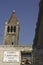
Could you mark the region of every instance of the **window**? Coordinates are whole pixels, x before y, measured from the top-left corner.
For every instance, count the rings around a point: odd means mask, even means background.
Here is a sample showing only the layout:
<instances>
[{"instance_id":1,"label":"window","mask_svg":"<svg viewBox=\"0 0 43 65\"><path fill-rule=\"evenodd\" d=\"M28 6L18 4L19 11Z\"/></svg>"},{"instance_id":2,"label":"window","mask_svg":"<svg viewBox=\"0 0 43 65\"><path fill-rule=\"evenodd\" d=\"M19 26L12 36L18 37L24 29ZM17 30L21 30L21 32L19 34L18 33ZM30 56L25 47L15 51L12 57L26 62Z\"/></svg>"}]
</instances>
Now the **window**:
<instances>
[{"instance_id":1,"label":"window","mask_svg":"<svg viewBox=\"0 0 43 65\"><path fill-rule=\"evenodd\" d=\"M16 32L16 26L14 26L14 32Z\"/></svg>"},{"instance_id":2,"label":"window","mask_svg":"<svg viewBox=\"0 0 43 65\"><path fill-rule=\"evenodd\" d=\"M8 25L7 32L10 32L10 27Z\"/></svg>"},{"instance_id":3,"label":"window","mask_svg":"<svg viewBox=\"0 0 43 65\"><path fill-rule=\"evenodd\" d=\"M12 44L13 46L13 41Z\"/></svg>"},{"instance_id":4,"label":"window","mask_svg":"<svg viewBox=\"0 0 43 65\"><path fill-rule=\"evenodd\" d=\"M13 27L12 25L11 27L9 26L8 25L7 32L16 32L16 26Z\"/></svg>"},{"instance_id":5,"label":"window","mask_svg":"<svg viewBox=\"0 0 43 65\"><path fill-rule=\"evenodd\" d=\"M11 32L13 32L13 26L11 26Z\"/></svg>"},{"instance_id":6,"label":"window","mask_svg":"<svg viewBox=\"0 0 43 65\"><path fill-rule=\"evenodd\" d=\"M25 52L21 52L22 57L31 57L31 53Z\"/></svg>"}]
</instances>

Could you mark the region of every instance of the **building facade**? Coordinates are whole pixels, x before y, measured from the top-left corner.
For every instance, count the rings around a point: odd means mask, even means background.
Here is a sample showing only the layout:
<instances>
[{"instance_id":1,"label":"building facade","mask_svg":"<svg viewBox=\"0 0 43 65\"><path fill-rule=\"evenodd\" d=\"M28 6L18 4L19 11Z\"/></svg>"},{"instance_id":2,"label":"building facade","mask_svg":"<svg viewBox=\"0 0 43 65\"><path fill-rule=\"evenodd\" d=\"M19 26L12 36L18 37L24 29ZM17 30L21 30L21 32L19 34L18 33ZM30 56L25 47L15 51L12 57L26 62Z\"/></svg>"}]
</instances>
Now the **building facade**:
<instances>
[{"instance_id":1,"label":"building facade","mask_svg":"<svg viewBox=\"0 0 43 65\"><path fill-rule=\"evenodd\" d=\"M35 36L33 43L33 61L34 65L37 64L35 65L39 64L37 65L42 65L43 63L43 0L41 0L39 4L39 9L38 20L36 25Z\"/></svg>"},{"instance_id":2,"label":"building facade","mask_svg":"<svg viewBox=\"0 0 43 65\"><path fill-rule=\"evenodd\" d=\"M19 33L20 27L19 29L20 25L19 27L19 21L17 20L16 13L17 12L13 11L11 16L9 20L5 22L5 29L4 36L3 45L0 46L0 64L3 65L22 65L29 64L27 65L32 64L32 46L21 46L18 44L19 42L18 43L19 39Z\"/></svg>"},{"instance_id":3,"label":"building facade","mask_svg":"<svg viewBox=\"0 0 43 65\"><path fill-rule=\"evenodd\" d=\"M15 46L15 47L11 45L0 45L0 64L3 65L22 65L29 64L27 65L32 64L32 47L30 46L17 46L19 47Z\"/></svg>"}]
</instances>

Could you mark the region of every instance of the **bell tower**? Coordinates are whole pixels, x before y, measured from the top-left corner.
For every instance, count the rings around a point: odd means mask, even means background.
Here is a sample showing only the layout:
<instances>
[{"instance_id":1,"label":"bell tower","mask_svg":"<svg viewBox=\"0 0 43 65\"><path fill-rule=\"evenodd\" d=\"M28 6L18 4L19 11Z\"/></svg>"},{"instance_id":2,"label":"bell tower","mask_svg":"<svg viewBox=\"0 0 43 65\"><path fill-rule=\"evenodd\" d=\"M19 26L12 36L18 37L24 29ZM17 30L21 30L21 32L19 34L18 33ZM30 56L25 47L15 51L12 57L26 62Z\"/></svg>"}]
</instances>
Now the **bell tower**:
<instances>
[{"instance_id":1,"label":"bell tower","mask_svg":"<svg viewBox=\"0 0 43 65\"><path fill-rule=\"evenodd\" d=\"M19 34L19 23L16 16L16 13L17 12L13 11L11 16L9 20L5 22L5 26L4 39L4 44L7 45L11 45L18 46Z\"/></svg>"}]
</instances>

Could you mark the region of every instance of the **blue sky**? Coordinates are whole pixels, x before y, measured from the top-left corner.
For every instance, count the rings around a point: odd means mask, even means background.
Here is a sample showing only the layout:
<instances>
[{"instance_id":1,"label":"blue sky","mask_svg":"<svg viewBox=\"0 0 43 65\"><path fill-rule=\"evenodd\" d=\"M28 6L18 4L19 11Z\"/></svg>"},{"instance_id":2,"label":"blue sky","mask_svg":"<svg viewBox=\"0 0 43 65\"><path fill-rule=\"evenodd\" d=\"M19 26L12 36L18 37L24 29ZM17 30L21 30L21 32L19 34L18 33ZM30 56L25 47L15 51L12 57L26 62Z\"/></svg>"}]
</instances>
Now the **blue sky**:
<instances>
[{"instance_id":1,"label":"blue sky","mask_svg":"<svg viewBox=\"0 0 43 65\"><path fill-rule=\"evenodd\" d=\"M30 45L34 42L33 41L35 33L35 29L38 16L39 6L39 0L0 0L0 44L4 43L3 42L4 34L5 20L8 20L9 19L11 15L13 10L17 11L16 12L16 14L20 24L20 28L19 39L19 44L23 45L21 44L26 45Z\"/></svg>"}]
</instances>

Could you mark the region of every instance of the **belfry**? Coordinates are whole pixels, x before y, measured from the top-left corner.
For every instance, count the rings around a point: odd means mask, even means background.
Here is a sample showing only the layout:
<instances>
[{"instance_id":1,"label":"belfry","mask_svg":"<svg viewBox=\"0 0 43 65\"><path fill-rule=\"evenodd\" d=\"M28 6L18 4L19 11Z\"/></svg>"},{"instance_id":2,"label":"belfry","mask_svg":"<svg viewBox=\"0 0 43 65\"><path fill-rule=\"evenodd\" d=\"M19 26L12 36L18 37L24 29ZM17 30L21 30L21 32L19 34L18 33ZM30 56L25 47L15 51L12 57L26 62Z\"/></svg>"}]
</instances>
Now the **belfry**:
<instances>
[{"instance_id":1,"label":"belfry","mask_svg":"<svg viewBox=\"0 0 43 65\"><path fill-rule=\"evenodd\" d=\"M12 45L17 46L18 45L19 35L19 21L17 20L16 13L17 12L13 11L11 16L9 20L5 22L5 26L4 39L4 44L7 45Z\"/></svg>"}]
</instances>

